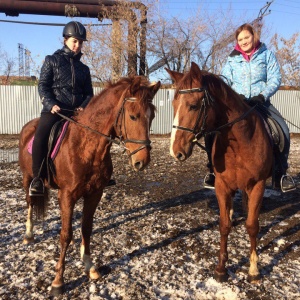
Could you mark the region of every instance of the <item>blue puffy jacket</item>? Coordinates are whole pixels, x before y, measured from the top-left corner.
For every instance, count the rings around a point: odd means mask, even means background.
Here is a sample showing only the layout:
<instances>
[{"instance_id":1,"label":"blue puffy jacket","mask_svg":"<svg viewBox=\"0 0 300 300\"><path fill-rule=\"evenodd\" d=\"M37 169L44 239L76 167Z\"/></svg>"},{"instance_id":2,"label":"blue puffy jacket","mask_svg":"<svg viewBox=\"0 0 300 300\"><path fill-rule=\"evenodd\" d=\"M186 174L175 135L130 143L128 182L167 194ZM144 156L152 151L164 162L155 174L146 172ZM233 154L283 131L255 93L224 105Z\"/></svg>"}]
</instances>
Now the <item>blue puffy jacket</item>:
<instances>
[{"instance_id":1,"label":"blue puffy jacket","mask_svg":"<svg viewBox=\"0 0 300 300\"><path fill-rule=\"evenodd\" d=\"M232 87L238 94L243 94L247 99L262 94L267 101L278 89L281 83L281 77L280 68L274 53L266 48L265 44L262 43L258 50L253 55L248 62L239 51L235 50L231 53L221 73L222 76L226 78L223 80Z\"/></svg>"}]
</instances>

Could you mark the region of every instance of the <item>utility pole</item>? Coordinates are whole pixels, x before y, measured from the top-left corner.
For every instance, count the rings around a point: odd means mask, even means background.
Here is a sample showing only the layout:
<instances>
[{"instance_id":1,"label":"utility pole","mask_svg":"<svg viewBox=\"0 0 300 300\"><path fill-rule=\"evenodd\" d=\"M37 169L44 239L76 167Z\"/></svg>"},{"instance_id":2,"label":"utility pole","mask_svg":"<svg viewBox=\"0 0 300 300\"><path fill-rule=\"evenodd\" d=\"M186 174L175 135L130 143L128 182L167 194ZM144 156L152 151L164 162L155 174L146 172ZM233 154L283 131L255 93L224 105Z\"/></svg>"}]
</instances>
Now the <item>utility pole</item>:
<instances>
[{"instance_id":1,"label":"utility pole","mask_svg":"<svg viewBox=\"0 0 300 300\"><path fill-rule=\"evenodd\" d=\"M24 77L24 48L23 44L19 43L18 44L18 48L19 64L19 77Z\"/></svg>"},{"instance_id":2,"label":"utility pole","mask_svg":"<svg viewBox=\"0 0 300 300\"><path fill-rule=\"evenodd\" d=\"M257 30L259 37L261 34L261 30L262 24L261 22L263 18L271 13L271 10L269 9L270 5L275 1L273 0L271 1L266 3L266 5L261 8L259 12L258 17L250 24L253 25L256 29Z\"/></svg>"},{"instance_id":3,"label":"utility pole","mask_svg":"<svg viewBox=\"0 0 300 300\"><path fill-rule=\"evenodd\" d=\"M26 77L30 77L30 57L31 53L28 49L24 49L25 53L25 75Z\"/></svg>"}]
</instances>

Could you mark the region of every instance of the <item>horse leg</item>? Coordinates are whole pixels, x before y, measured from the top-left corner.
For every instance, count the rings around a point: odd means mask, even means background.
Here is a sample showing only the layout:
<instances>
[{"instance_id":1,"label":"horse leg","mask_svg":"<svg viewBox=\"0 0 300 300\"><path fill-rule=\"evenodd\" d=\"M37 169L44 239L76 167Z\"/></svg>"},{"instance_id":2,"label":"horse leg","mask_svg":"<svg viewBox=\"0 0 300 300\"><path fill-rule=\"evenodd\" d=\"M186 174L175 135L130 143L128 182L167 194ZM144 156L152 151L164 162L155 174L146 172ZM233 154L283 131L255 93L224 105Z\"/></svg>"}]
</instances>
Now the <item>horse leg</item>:
<instances>
[{"instance_id":1,"label":"horse leg","mask_svg":"<svg viewBox=\"0 0 300 300\"><path fill-rule=\"evenodd\" d=\"M81 258L84 263L85 267L85 271L88 276L92 279L96 280L101 276L99 272L92 262L90 255L90 238L92 231L93 219L94 213L101 198L102 193L97 193L84 198L83 214L82 221L82 241L80 250L81 254Z\"/></svg>"},{"instance_id":2,"label":"horse leg","mask_svg":"<svg viewBox=\"0 0 300 300\"><path fill-rule=\"evenodd\" d=\"M246 222L246 228L250 238L250 265L248 277L248 281L252 283L258 282L260 279L260 274L257 266L258 260L257 249L256 251L257 245L257 237L259 230L259 215L260 209L262 202L265 184L265 182L259 182L252 190L249 195L248 208L248 214Z\"/></svg>"},{"instance_id":3,"label":"horse leg","mask_svg":"<svg viewBox=\"0 0 300 300\"><path fill-rule=\"evenodd\" d=\"M232 202L233 193L229 191L226 193L224 193L225 187L222 187L222 189L216 189L216 191L220 212L220 216L219 227L221 239L220 244L219 261L214 273L214 278L219 282L223 282L227 281L228 277L227 271L225 267L226 263L228 260L228 253L227 248L228 236L230 232L232 223L232 215L233 211Z\"/></svg>"},{"instance_id":4,"label":"horse leg","mask_svg":"<svg viewBox=\"0 0 300 300\"><path fill-rule=\"evenodd\" d=\"M23 241L24 244L29 244L34 242L33 227L33 208L32 204L28 204L28 209L26 225L26 230ZM29 197L29 195L26 196Z\"/></svg>"},{"instance_id":5,"label":"horse leg","mask_svg":"<svg viewBox=\"0 0 300 300\"><path fill-rule=\"evenodd\" d=\"M34 242L33 227L33 204L29 195L29 187L31 179L31 178L27 176L24 173L23 178L23 186L25 190L26 196L27 207L28 211L27 213L26 230L23 241L24 244L29 244Z\"/></svg>"},{"instance_id":6,"label":"horse leg","mask_svg":"<svg viewBox=\"0 0 300 300\"><path fill-rule=\"evenodd\" d=\"M60 255L59 259L56 265L56 274L55 278L52 283L51 288L51 295L55 297L63 293L64 291L64 284L63 275L65 268L65 259L67 250L72 238L73 233L72 228L72 218L75 201L72 200L70 196L65 194L63 195L61 191L59 191L59 201L61 213L61 225L60 242L61 246Z\"/></svg>"}]
</instances>

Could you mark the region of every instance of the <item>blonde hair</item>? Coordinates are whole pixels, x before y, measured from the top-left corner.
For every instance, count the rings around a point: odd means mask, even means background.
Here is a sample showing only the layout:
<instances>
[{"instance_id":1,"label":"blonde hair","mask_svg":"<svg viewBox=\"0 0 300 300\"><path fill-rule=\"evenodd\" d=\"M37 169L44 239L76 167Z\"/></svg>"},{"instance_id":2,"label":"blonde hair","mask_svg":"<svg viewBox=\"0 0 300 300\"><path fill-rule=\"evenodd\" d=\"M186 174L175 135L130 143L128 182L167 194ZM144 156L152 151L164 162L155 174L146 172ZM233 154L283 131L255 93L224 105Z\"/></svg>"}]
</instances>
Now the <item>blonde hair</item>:
<instances>
[{"instance_id":1,"label":"blonde hair","mask_svg":"<svg viewBox=\"0 0 300 300\"><path fill-rule=\"evenodd\" d=\"M247 23L246 23L242 25L235 31L235 39L238 40L238 37L241 32L245 30L249 31L252 34L254 38L254 44L256 48L260 42L258 33L257 32L253 27L253 26Z\"/></svg>"}]
</instances>

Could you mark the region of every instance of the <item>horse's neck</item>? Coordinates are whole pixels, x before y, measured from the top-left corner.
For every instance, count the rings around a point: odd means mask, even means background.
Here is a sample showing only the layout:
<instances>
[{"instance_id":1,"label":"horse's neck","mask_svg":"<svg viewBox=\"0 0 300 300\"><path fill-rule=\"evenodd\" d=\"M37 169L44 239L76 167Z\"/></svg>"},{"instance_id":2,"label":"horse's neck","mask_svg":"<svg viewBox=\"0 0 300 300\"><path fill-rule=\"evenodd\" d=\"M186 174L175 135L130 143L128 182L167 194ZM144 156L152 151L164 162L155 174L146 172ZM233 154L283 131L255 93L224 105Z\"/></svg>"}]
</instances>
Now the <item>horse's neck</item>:
<instances>
[{"instance_id":1,"label":"horse's neck","mask_svg":"<svg viewBox=\"0 0 300 300\"><path fill-rule=\"evenodd\" d=\"M112 96L108 97L105 93L100 99L96 99L97 101L90 103L86 108L82 114L78 119L78 122L82 123L95 130L101 132L105 134L109 134L113 127L115 121L117 117L117 109L119 99L118 96Z\"/></svg>"}]
</instances>

